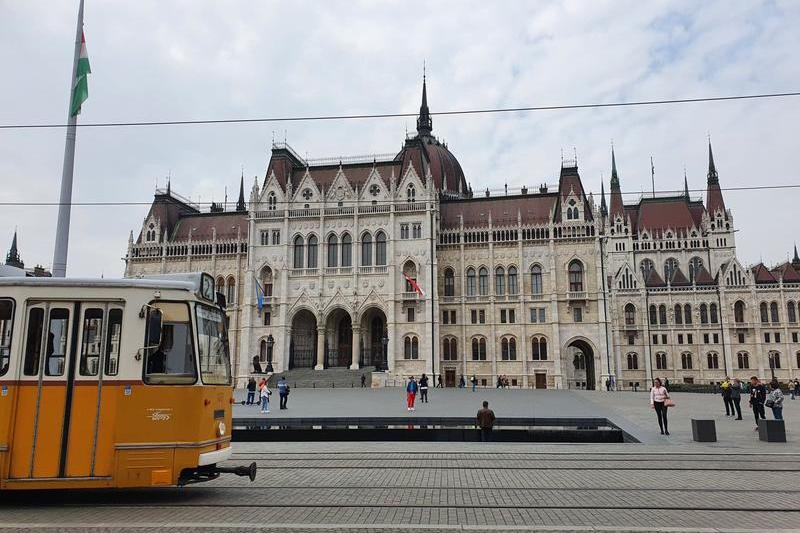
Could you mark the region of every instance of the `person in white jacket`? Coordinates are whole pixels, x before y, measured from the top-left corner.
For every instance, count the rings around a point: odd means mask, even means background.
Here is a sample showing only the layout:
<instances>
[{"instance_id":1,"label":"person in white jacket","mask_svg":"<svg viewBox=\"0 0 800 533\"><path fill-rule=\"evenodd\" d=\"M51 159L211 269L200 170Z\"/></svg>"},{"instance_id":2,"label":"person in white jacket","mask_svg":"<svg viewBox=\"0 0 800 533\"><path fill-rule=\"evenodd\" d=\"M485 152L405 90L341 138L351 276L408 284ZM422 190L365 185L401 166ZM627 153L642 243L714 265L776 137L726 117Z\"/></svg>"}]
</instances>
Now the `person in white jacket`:
<instances>
[{"instance_id":1,"label":"person in white jacket","mask_svg":"<svg viewBox=\"0 0 800 533\"><path fill-rule=\"evenodd\" d=\"M670 435L668 429L666 400L670 398L668 391L662 384L660 378L655 378L653 386L650 391L650 405L656 412L660 429L662 435Z\"/></svg>"},{"instance_id":2,"label":"person in white jacket","mask_svg":"<svg viewBox=\"0 0 800 533\"><path fill-rule=\"evenodd\" d=\"M260 396L262 408L261 411L263 413L269 413L269 399L271 392L267 385L267 380L262 380L260 391Z\"/></svg>"}]
</instances>

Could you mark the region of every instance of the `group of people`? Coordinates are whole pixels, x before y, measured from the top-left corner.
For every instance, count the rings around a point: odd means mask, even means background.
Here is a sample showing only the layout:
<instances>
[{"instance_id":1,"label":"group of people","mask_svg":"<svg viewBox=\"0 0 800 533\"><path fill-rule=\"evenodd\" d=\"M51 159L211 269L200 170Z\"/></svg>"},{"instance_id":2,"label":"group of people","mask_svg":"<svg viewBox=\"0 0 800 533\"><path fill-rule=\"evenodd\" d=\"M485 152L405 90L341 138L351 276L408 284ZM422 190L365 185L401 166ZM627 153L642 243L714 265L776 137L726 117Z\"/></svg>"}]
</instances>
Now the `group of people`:
<instances>
[{"instance_id":1,"label":"group of people","mask_svg":"<svg viewBox=\"0 0 800 533\"><path fill-rule=\"evenodd\" d=\"M245 403L247 405L256 405L261 407L261 413L270 413L269 405L272 392L268 386L267 378L262 378L257 382L255 378L250 376L247 386L247 397ZM288 396L291 388L283 375L277 383L277 387L279 395L279 409L287 409ZM256 393L258 393L259 402L255 401Z\"/></svg>"},{"instance_id":2,"label":"group of people","mask_svg":"<svg viewBox=\"0 0 800 533\"><path fill-rule=\"evenodd\" d=\"M509 388L510 386L510 382L507 376L505 375L499 375L497 379L496 388Z\"/></svg>"},{"instance_id":3,"label":"group of people","mask_svg":"<svg viewBox=\"0 0 800 533\"><path fill-rule=\"evenodd\" d=\"M409 377L409 380L406 386L407 400L407 411L415 411L415 403L417 394L420 393L420 403L428 403L428 397L429 379L425 373L423 373L418 382L413 375Z\"/></svg>"},{"instance_id":4,"label":"group of people","mask_svg":"<svg viewBox=\"0 0 800 533\"><path fill-rule=\"evenodd\" d=\"M477 388L478 382L477 376L473 374L470 380L472 391L475 392ZM458 388L466 388L466 381L464 376L463 374L460 376Z\"/></svg>"}]
</instances>

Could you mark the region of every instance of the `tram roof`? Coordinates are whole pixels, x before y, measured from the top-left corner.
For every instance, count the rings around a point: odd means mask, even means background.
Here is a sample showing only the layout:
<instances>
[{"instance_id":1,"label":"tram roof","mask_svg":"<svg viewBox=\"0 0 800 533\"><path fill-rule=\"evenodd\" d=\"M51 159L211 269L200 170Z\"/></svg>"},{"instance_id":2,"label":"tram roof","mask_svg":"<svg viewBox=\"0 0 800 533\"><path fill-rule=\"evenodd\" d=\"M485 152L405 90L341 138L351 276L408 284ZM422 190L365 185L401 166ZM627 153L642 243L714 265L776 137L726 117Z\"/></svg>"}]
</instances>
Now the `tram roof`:
<instances>
[{"instance_id":1,"label":"tram roof","mask_svg":"<svg viewBox=\"0 0 800 533\"><path fill-rule=\"evenodd\" d=\"M48 278L15 276L7 277L0 277L0 286L57 287L96 288L129 288L152 289L166 289L185 290L191 292L196 292L200 286L201 273L189 274L154 276L145 278L98 279L94 278Z\"/></svg>"}]
</instances>

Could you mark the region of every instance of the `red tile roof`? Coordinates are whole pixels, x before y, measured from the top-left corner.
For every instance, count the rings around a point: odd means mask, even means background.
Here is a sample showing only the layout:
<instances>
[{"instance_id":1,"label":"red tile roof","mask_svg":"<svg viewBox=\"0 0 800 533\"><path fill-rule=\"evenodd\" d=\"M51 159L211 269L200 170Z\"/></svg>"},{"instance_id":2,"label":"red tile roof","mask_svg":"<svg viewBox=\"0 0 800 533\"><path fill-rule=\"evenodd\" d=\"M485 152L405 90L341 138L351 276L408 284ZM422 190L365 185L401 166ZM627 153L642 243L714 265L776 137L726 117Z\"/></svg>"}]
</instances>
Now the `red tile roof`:
<instances>
[{"instance_id":1,"label":"red tile roof","mask_svg":"<svg viewBox=\"0 0 800 533\"><path fill-rule=\"evenodd\" d=\"M645 282L646 287L665 287L666 284L658 273L656 269L651 268Z\"/></svg>"},{"instance_id":2,"label":"red tile roof","mask_svg":"<svg viewBox=\"0 0 800 533\"><path fill-rule=\"evenodd\" d=\"M188 241L190 232L193 240L211 240L213 235L213 229L216 229L216 240L236 239L238 234L244 240L248 233L247 212L232 212L194 214L182 217L178 223L169 241L174 242Z\"/></svg>"},{"instance_id":3,"label":"red tile roof","mask_svg":"<svg viewBox=\"0 0 800 533\"><path fill-rule=\"evenodd\" d=\"M716 280L711 276L707 269L702 265L695 278L695 285L712 285L716 284Z\"/></svg>"},{"instance_id":4,"label":"red tile roof","mask_svg":"<svg viewBox=\"0 0 800 533\"><path fill-rule=\"evenodd\" d=\"M678 266L673 274L670 284L673 286L687 286L692 284L683 273Z\"/></svg>"},{"instance_id":5,"label":"red tile roof","mask_svg":"<svg viewBox=\"0 0 800 533\"><path fill-rule=\"evenodd\" d=\"M776 277L780 277L783 282L791 283L795 283L800 282L800 273L798 273L791 263L787 262L775 268L772 272Z\"/></svg>"},{"instance_id":6,"label":"red tile roof","mask_svg":"<svg viewBox=\"0 0 800 533\"><path fill-rule=\"evenodd\" d=\"M684 197L642 199L639 205L638 212L637 227L639 231L647 230L652 233L657 233L669 229L673 230L686 229L699 226L687 202Z\"/></svg>"},{"instance_id":7,"label":"red tile roof","mask_svg":"<svg viewBox=\"0 0 800 533\"><path fill-rule=\"evenodd\" d=\"M550 221L551 211L557 202L558 195L553 193L510 196L480 197L462 200L443 200L440 207L440 218L442 228L459 228L459 217L463 216L464 227L488 227L489 218L490 214L493 226L508 225L517 226L517 217L519 211L523 225L546 224Z\"/></svg>"},{"instance_id":8,"label":"red tile roof","mask_svg":"<svg viewBox=\"0 0 800 533\"><path fill-rule=\"evenodd\" d=\"M758 284L777 283L777 279L773 275L763 264L764 263L760 263L751 268L754 275L755 281Z\"/></svg>"}]
</instances>

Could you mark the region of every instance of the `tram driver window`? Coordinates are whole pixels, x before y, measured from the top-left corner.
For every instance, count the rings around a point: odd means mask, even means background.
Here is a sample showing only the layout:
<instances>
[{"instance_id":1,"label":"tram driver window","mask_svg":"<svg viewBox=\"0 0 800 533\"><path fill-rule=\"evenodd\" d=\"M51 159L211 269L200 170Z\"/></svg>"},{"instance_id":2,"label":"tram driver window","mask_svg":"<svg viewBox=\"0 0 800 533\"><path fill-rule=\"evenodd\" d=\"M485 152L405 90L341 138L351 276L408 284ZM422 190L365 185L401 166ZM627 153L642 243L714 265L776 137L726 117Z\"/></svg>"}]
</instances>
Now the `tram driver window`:
<instances>
[{"instance_id":1,"label":"tram driver window","mask_svg":"<svg viewBox=\"0 0 800 533\"><path fill-rule=\"evenodd\" d=\"M10 350L13 327L13 310L14 312L13 302L9 300L0 300L0 376L5 375L8 371L10 363Z\"/></svg>"},{"instance_id":2,"label":"tram driver window","mask_svg":"<svg viewBox=\"0 0 800 533\"><path fill-rule=\"evenodd\" d=\"M156 306L162 314L162 325L159 345L153 347L145 346L146 355L144 381L149 384L190 384L196 382L196 371L189 311L187 304L173 303L160 303Z\"/></svg>"}]
</instances>

